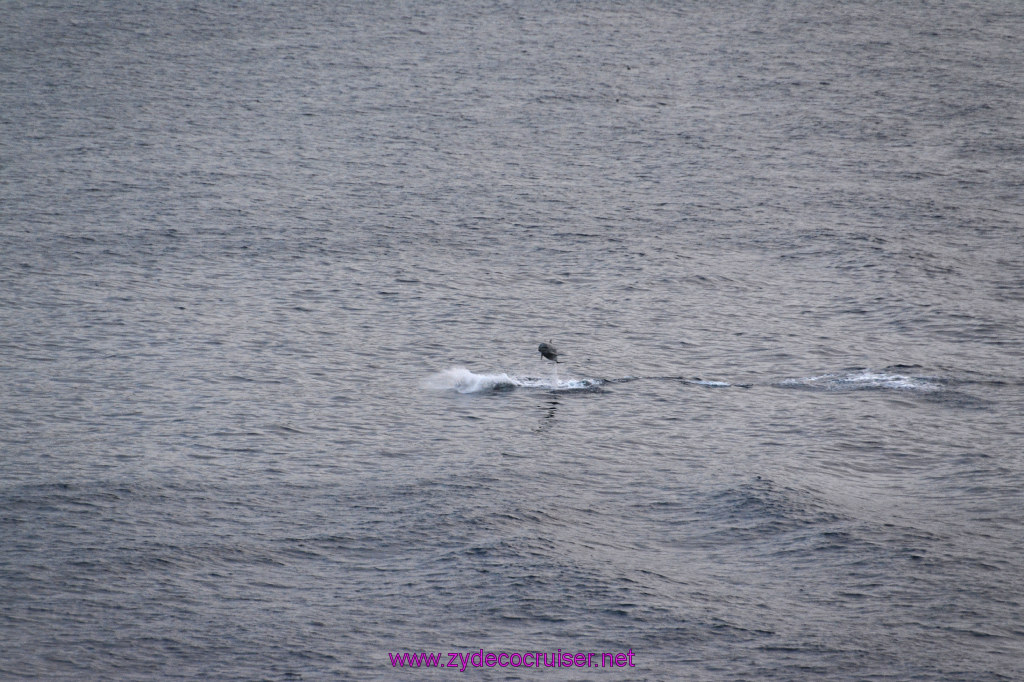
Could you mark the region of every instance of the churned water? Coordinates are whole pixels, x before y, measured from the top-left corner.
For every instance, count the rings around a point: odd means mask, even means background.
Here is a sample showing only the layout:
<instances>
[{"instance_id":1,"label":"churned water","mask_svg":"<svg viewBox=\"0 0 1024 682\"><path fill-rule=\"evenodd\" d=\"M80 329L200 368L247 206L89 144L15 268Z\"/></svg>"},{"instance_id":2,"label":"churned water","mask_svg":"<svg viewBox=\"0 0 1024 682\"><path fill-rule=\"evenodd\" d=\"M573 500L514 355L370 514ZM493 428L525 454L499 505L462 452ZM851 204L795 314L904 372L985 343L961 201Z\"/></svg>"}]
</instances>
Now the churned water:
<instances>
[{"instance_id":1,"label":"churned water","mask_svg":"<svg viewBox=\"0 0 1024 682\"><path fill-rule=\"evenodd\" d=\"M1009 680L1024 677L1024 49L1024 7L1015 0L880 2L129 2L3 2L0 62L0 674L5 679L506 679ZM504 665L398 671L396 654L442 652L505 653ZM632 667L525 667L558 652L629 653ZM561 350L557 376L535 348L549 339Z\"/></svg>"}]
</instances>

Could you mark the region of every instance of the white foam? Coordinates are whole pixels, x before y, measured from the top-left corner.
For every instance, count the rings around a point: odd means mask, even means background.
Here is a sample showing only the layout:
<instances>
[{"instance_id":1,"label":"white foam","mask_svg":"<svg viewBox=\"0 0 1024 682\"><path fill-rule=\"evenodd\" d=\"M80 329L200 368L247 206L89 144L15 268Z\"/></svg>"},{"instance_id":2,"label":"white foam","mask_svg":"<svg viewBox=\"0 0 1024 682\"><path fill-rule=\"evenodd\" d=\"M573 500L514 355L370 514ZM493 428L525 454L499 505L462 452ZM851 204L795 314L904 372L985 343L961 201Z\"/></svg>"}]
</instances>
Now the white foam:
<instances>
[{"instance_id":1,"label":"white foam","mask_svg":"<svg viewBox=\"0 0 1024 682\"><path fill-rule=\"evenodd\" d=\"M795 386L820 387L831 390L882 389L926 391L938 390L939 386L925 379L883 372L874 372L869 369L845 374L827 374L797 379L788 379L781 382L782 386Z\"/></svg>"},{"instance_id":2,"label":"white foam","mask_svg":"<svg viewBox=\"0 0 1024 682\"><path fill-rule=\"evenodd\" d=\"M423 381L423 387L434 390L447 390L462 393L475 393L485 391L519 387L552 390L578 390L597 387L602 381L594 379L568 379L520 377L506 373L484 374L477 374L462 366L455 366L434 374Z\"/></svg>"},{"instance_id":3,"label":"white foam","mask_svg":"<svg viewBox=\"0 0 1024 682\"><path fill-rule=\"evenodd\" d=\"M452 390L462 393L473 393L503 387L511 387L517 385L507 373L493 374L476 374L464 367L458 366L449 368L425 379L423 383L424 387L434 390Z\"/></svg>"}]
</instances>

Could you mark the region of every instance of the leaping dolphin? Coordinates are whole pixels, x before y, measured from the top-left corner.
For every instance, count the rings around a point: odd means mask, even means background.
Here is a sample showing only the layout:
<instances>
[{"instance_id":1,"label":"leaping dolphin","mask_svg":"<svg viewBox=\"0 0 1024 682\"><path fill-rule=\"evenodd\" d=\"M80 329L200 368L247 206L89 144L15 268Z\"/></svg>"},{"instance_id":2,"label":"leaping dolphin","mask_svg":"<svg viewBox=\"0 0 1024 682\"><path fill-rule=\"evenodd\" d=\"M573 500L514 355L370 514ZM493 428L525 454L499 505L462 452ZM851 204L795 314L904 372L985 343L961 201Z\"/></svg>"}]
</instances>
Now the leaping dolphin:
<instances>
[{"instance_id":1,"label":"leaping dolphin","mask_svg":"<svg viewBox=\"0 0 1024 682\"><path fill-rule=\"evenodd\" d=\"M550 341L547 343L539 343L538 350L543 358L550 360L556 363L559 363L558 359L558 351Z\"/></svg>"}]
</instances>

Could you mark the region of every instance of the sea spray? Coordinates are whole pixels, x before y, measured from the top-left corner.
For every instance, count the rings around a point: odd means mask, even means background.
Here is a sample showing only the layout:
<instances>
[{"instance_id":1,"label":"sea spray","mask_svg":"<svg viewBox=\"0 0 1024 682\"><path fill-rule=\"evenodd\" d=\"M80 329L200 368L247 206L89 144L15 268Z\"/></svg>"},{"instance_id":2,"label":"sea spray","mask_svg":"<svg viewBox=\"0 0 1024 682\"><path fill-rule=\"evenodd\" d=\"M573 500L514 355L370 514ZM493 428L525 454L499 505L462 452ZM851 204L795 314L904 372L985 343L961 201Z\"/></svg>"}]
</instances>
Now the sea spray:
<instances>
[{"instance_id":1,"label":"sea spray","mask_svg":"<svg viewBox=\"0 0 1024 682\"><path fill-rule=\"evenodd\" d=\"M512 375L505 373L497 373L477 374L462 366L454 366L423 379L422 386L427 389L442 391L453 391L465 394L515 388L523 388L578 391L595 389L603 384L604 380L589 378L568 378L562 382L556 371L553 377L540 378Z\"/></svg>"},{"instance_id":2,"label":"sea spray","mask_svg":"<svg viewBox=\"0 0 1024 682\"><path fill-rule=\"evenodd\" d=\"M427 388L435 390L453 390L460 393L473 393L505 387L513 387L520 384L506 373L494 374L477 374L461 366L455 366L435 374L424 380L423 385Z\"/></svg>"}]
</instances>

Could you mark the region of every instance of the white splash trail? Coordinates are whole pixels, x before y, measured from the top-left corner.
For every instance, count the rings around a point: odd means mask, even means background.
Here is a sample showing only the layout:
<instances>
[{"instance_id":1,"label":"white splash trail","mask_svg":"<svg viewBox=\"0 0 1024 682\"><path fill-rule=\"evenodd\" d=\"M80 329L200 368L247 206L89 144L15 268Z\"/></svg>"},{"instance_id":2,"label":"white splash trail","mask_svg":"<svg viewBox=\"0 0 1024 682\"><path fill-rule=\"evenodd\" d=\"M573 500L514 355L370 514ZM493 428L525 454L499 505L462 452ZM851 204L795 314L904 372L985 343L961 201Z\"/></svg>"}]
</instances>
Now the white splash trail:
<instances>
[{"instance_id":1,"label":"white splash trail","mask_svg":"<svg viewBox=\"0 0 1024 682\"><path fill-rule=\"evenodd\" d=\"M832 373L796 379L788 379L781 382L780 386L813 387L820 387L831 390L882 389L922 391L931 391L940 390L940 386L929 379L869 370L860 370L843 374Z\"/></svg>"},{"instance_id":2,"label":"white splash trail","mask_svg":"<svg viewBox=\"0 0 1024 682\"><path fill-rule=\"evenodd\" d=\"M475 393L506 388L537 388L551 390L577 390L598 387L603 381L596 379L572 379L560 380L556 372L554 378L543 378L521 377L504 373L477 374L462 366L454 366L426 378L421 384L428 389L446 391L455 391L459 393Z\"/></svg>"}]
</instances>

